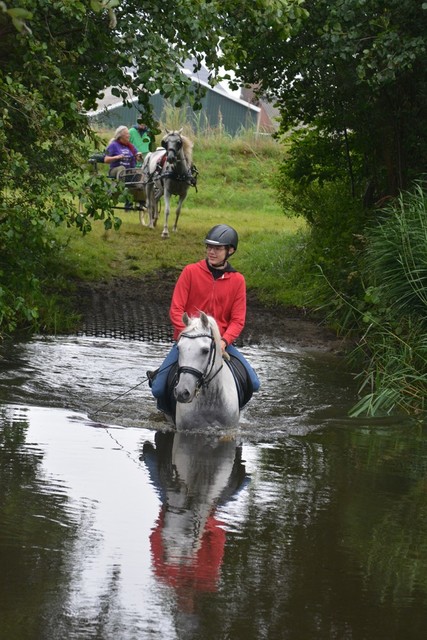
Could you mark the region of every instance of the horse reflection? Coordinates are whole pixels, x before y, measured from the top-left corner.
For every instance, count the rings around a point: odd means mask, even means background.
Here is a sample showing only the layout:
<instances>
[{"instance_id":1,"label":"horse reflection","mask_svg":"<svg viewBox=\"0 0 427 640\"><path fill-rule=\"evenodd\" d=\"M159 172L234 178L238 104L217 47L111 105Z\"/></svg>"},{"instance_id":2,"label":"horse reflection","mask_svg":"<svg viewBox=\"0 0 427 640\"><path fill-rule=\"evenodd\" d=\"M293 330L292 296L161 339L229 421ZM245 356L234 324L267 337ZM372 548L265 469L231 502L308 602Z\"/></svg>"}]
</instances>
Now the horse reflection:
<instances>
[{"instance_id":1,"label":"horse reflection","mask_svg":"<svg viewBox=\"0 0 427 640\"><path fill-rule=\"evenodd\" d=\"M151 537L151 545L154 569L157 576L176 590L181 611L193 613L195 593L216 591L224 549L226 535L222 523L214 516L218 506L227 502L245 481L246 475L241 456L241 446L237 446L235 440L181 432L170 433L156 432L155 447L149 442L144 445L143 458L150 472L151 480L158 490L162 503L161 511Z\"/></svg>"}]
</instances>

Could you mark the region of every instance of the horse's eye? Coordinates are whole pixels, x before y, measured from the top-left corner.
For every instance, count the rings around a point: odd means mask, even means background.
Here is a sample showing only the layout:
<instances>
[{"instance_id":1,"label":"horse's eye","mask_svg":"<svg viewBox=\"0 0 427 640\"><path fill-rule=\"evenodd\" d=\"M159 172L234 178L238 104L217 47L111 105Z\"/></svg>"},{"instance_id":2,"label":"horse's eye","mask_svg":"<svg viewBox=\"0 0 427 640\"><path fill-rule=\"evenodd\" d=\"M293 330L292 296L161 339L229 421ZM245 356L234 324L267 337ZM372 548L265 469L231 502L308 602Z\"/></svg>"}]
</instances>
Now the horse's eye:
<instances>
[{"instance_id":1,"label":"horse's eye","mask_svg":"<svg viewBox=\"0 0 427 640\"><path fill-rule=\"evenodd\" d=\"M208 347L204 347L201 349L201 353L204 355L207 355L209 353L209 349Z\"/></svg>"}]
</instances>

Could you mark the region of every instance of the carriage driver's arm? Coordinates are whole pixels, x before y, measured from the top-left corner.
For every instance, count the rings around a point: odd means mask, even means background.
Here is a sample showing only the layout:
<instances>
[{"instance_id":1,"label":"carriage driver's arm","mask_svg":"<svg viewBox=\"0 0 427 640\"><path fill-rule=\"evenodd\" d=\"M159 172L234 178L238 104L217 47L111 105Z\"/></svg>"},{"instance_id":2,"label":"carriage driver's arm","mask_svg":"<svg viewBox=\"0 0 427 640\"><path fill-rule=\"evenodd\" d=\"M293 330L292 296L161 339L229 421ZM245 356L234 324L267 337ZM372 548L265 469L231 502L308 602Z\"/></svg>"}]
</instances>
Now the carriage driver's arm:
<instances>
[{"instance_id":1,"label":"carriage driver's arm","mask_svg":"<svg viewBox=\"0 0 427 640\"><path fill-rule=\"evenodd\" d=\"M106 155L104 158L104 163L110 164L110 163L118 160L122 160L124 158L124 154L120 154L115 156L110 156Z\"/></svg>"}]
</instances>

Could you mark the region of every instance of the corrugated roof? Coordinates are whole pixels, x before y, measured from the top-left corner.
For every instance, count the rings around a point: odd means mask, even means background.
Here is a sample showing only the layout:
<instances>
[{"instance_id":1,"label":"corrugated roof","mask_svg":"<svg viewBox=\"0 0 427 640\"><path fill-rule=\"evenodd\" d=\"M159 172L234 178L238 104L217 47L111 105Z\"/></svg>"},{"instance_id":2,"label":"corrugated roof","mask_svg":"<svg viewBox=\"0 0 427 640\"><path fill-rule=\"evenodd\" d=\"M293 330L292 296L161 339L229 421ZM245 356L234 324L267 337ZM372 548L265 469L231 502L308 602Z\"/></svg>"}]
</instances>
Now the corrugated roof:
<instances>
[{"instance_id":1,"label":"corrugated roof","mask_svg":"<svg viewBox=\"0 0 427 640\"><path fill-rule=\"evenodd\" d=\"M207 68L202 65L201 69L196 72L193 71L194 67L194 61L190 59L184 63L183 72L195 82L203 86L209 90L220 94L228 99L236 102L255 112L261 112L259 107L231 93L220 83L213 87L209 84L209 72ZM107 109L113 108L123 104L123 98L112 95L111 88L104 89L104 96L97 101L97 109L86 113L90 117L98 115ZM132 102L138 102L138 98L134 96L133 92L128 90L128 99Z\"/></svg>"}]
</instances>

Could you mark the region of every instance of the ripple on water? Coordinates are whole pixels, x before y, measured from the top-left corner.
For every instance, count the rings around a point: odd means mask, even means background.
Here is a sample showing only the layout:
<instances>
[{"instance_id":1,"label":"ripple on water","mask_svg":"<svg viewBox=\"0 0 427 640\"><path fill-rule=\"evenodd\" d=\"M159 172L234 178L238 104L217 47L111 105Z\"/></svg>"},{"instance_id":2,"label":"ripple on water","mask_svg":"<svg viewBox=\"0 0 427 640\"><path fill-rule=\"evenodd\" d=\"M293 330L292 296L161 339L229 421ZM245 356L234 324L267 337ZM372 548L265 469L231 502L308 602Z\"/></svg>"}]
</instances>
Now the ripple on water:
<instances>
[{"instance_id":1,"label":"ripple on water","mask_svg":"<svg viewBox=\"0 0 427 640\"><path fill-rule=\"evenodd\" d=\"M65 407L85 413L95 420L129 426L140 426L157 429L165 422L157 410L146 379L146 370L159 367L171 344L112 339L68 336L51 338L35 338L28 342L13 345L0 365L0 395L7 396L9 400L44 406ZM350 375L344 371L340 357L321 353L312 354L274 345L243 347L242 351L256 369L261 381L261 388L242 412L242 430L249 437L267 437L285 432L302 434L318 426L328 415L328 410L342 407L343 413L355 400L355 390Z\"/></svg>"}]
</instances>

